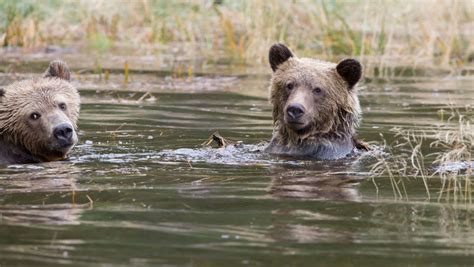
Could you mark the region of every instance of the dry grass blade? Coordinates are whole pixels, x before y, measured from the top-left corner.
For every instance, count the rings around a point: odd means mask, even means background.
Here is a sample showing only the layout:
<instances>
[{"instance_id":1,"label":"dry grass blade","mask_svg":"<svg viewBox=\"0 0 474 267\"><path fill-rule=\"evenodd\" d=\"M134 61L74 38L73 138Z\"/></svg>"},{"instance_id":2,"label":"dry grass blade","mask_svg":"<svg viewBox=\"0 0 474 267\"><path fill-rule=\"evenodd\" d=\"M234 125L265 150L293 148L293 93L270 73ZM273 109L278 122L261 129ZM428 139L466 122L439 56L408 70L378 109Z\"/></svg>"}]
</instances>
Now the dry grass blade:
<instances>
[{"instance_id":1,"label":"dry grass blade","mask_svg":"<svg viewBox=\"0 0 474 267\"><path fill-rule=\"evenodd\" d=\"M472 154L474 150L474 130L472 126L472 110L469 106L462 111L451 108L451 116L445 121L429 130L423 131L404 130L399 128L392 129L395 134L395 143L389 146L383 138L383 147L389 156L381 155L376 156L378 161L372 166L371 172L373 176L374 184L377 177L388 176L392 185L395 198L402 198L402 189L406 196L405 180L421 178L425 188L428 200L430 199L432 190L430 181L438 176L441 181L441 186L438 196L438 202L444 198L447 201L472 203L472 185L474 181L473 173L474 161ZM428 141L430 149L437 151L428 155L423 151L424 145Z\"/></svg>"},{"instance_id":2,"label":"dry grass blade","mask_svg":"<svg viewBox=\"0 0 474 267\"><path fill-rule=\"evenodd\" d=\"M347 56L359 57L364 62L366 76L389 77L415 71L419 65L455 71L469 63L472 57L474 41L471 28L474 14L474 1L468 0L453 1L447 0L432 0L428 6L424 0L402 1L336 1L183 1L130 1L110 0L82 1L50 1L42 2L26 0L13 1L0 1L0 17L5 18L0 25L0 43L3 47L16 46L28 48L44 47L51 44L84 47L99 55L124 50L143 55L153 54L162 49L173 51L179 48L180 57L194 58L198 56L215 59L216 51L223 52L226 58L236 63L265 64L269 46L275 42L283 42L294 48L296 53L305 56L309 55L332 60ZM124 82L129 83L128 66L125 62Z\"/></svg>"}]
</instances>

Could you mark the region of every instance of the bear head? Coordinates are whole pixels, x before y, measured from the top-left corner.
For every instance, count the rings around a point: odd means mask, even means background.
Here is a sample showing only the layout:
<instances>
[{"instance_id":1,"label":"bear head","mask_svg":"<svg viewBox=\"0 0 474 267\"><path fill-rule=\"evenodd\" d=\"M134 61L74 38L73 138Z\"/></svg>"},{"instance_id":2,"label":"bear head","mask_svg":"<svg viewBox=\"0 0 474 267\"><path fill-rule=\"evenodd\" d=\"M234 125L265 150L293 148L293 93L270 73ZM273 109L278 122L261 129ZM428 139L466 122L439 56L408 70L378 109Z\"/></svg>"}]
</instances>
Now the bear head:
<instances>
[{"instance_id":1,"label":"bear head","mask_svg":"<svg viewBox=\"0 0 474 267\"><path fill-rule=\"evenodd\" d=\"M51 62L42 78L20 81L0 90L0 137L4 140L22 148L45 161L64 159L69 151L78 141L77 132L77 122L79 114L80 102L78 91L70 82L70 71L64 62L58 60Z\"/></svg>"},{"instance_id":2,"label":"bear head","mask_svg":"<svg viewBox=\"0 0 474 267\"><path fill-rule=\"evenodd\" d=\"M269 51L269 61L273 72L270 89L271 93L271 102L273 106L273 118L276 130L286 145L300 144L309 138L316 139L320 138L331 139L343 137L351 138L355 133L355 128L359 123L361 111L355 86L362 75L362 65L354 59L344 59L337 64L308 58L297 58L284 44L274 44Z\"/></svg>"}]
</instances>

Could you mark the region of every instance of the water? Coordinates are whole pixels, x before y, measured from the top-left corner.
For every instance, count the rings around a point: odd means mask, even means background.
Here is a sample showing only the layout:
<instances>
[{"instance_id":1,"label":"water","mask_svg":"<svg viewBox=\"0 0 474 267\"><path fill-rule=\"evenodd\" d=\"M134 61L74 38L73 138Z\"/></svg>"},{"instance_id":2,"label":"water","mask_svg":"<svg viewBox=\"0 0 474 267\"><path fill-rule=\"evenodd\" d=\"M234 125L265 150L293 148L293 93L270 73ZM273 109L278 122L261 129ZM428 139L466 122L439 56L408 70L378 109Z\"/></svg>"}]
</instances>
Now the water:
<instances>
[{"instance_id":1,"label":"water","mask_svg":"<svg viewBox=\"0 0 474 267\"><path fill-rule=\"evenodd\" d=\"M126 86L119 82L121 77L112 76L109 82L99 81L95 75L84 75L78 84L83 102L80 123L80 142L68 161L29 165L4 166L0 168L0 265L73 265L206 266L315 266L472 266L474 258L473 204L455 204L428 198L421 180L406 181L408 199L395 199L389 177L371 179L367 175L373 160L368 154L360 158L326 162L277 158L259 153L271 136L271 108L266 97L269 75L207 75L195 78L171 79L165 75L133 74L131 83ZM381 132L389 142L394 138L390 128L399 127L423 130L440 121L438 110L449 104L459 108L471 105L474 98L473 78L459 77L406 77L389 82L369 82L361 86L360 98L364 113L364 120L359 132L365 140L380 141ZM201 145L216 129L228 139L244 143L241 148L209 149ZM430 183L434 196L439 188L440 181L434 178ZM13 79L3 77L2 83L6 84Z\"/></svg>"}]
</instances>

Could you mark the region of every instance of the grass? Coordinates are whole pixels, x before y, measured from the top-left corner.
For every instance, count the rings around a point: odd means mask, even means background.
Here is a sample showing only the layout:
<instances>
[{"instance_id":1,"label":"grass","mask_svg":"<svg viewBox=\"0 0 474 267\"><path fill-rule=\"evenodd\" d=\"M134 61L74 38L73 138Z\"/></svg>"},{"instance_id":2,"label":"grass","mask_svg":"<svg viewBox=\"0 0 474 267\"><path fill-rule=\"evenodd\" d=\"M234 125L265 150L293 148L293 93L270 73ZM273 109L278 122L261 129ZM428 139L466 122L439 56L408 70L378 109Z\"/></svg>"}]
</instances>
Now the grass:
<instances>
[{"instance_id":1,"label":"grass","mask_svg":"<svg viewBox=\"0 0 474 267\"><path fill-rule=\"evenodd\" d=\"M388 145L383 137L385 155L377 155L377 161L372 167L372 172L374 179L374 185L377 177L389 177L393 189L394 197L399 199L408 198L406 182L412 179L422 179L428 199L434 198L431 194L433 190L432 186L434 179L439 179L440 185L437 197L438 202L443 199L447 201L472 203L474 176L473 170L474 158L474 134L472 108L467 106L465 110L448 109L447 120L442 116L440 124L429 131L406 130L397 128L392 130L395 134L395 140L393 144Z\"/></svg>"},{"instance_id":2,"label":"grass","mask_svg":"<svg viewBox=\"0 0 474 267\"><path fill-rule=\"evenodd\" d=\"M472 26L474 18L474 2L469 0L450 1L444 0L384 1L380 0L366 1L198 1L151 1L87 0L83 1L65 0L26 0L12 1L0 0L0 46L18 46L30 49L50 45L73 46L92 53L136 54L142 55L166 53L178 50L178 55L190 58L203 57L211 60L222 57L236 64L266 64L268 49L271 44L278 41L288 44L300 56L315 56L329 60L337 60L349 56L357 57L366 65L366 76L378 76L389 77L399 73L392 70L394 66L441 68L456 72L473 62L474 56Z\"/></svg>"}]
</instances>

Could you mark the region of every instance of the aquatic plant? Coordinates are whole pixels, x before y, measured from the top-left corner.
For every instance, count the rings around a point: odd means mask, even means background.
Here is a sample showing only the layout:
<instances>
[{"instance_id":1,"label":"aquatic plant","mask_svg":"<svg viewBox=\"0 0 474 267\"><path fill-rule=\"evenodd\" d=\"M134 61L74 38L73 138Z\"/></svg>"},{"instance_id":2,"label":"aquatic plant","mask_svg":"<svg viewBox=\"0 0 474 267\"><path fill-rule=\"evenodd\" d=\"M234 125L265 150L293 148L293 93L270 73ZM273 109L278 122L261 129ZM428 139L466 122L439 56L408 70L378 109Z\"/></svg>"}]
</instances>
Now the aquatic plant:
<instances>
[{"instance_id":1,"label":"aquatic plant","mask_svg":"<svg viewBox=\"0 0 474 267\"><path fill-rule=\"evenodd\" d=\"M383 149L387 154L376 154L377 162L372 165L371 173L375 186L377 177L388 177L391 182L395 198L408 198L406 182L411 179L422 179L428 199L432 198L431 194L433 185L432 181L438 177L440 184L437 200L443 199L447 201L472 203L472 185L474 181L474 160L473 156L474 148L474 131L472 127L473 109L469 106L462 110L451 108L447 109L449 116L447 120L443 120L443 114L441 123L428 130L418 130L395 128L391 131L395 133L395 141L389 145L383 137ZM427 150L436 150L430 153L424 152Z\"/></svg>"},{"instance_id":2,"label":"aquatic plant","mask_svg":"<svg viewBox=\"0 0 474 267\"><path fill-rule=\"evenodd\" d=\"M462 113L455 109L451 109L447 124L443 124L434 135L435 139L430 145L443 150L436 154L436 158L433 163L439 166L433 174L439 176L442 182L442 187L439 196L439 200L444 194L447 199L453 198L455 202L459 199L472 203L472 191L471 187L474 181L474 175L473 171L474 165L474 129L472 126L472 113L468 112L472 110L466 110L466 113ZM451 121L455 121L456 129L450 129L448 125Z\"/></svg>"}]
</instances>

